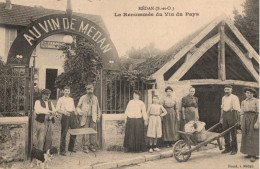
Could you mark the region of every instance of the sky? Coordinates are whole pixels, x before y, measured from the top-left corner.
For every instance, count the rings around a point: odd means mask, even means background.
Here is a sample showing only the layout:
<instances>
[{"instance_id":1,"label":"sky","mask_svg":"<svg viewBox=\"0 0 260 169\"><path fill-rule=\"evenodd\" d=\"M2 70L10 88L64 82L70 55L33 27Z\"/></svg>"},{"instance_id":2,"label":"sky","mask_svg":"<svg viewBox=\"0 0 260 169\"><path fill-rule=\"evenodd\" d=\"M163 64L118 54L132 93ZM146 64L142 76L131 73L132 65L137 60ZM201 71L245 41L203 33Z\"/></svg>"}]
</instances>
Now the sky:
<instances>
[{"instance_id":1,"label":"sky","mask_svg":"<svg viewBox=\"0 0 260 169\"><path fill-rule=\"evenodd\" d=\"M133 47L136 49L144 47L154 42L155 47L161 50L166 50L172 46L177 42L198 29L221 14L226 14L228 17L233 18L233 9L236 8L241 13L243 9L241 5L245 0L71 0L72 6L72 10L76 12L101 15L106 26L110 34L110 37L114 44L120 56L125 56L127 51ZM67 0L11 0L12 4L17 4L29 6L41 6L45 8L62 10L66 9ZM128 13L150 13L148 12L155 14L152 16L115 16L115 13L119 14ZM138 10L141 6L151 7L150 10ZM174 13L174 16L166 16L164 12ZM178 12L183 14L183 16L175 16ZM163 14L163 16L155 16L159 12ZM188 16L185 16L186 12L189 12ZM191 13L196 13L193 17ZM0 0L2 3L6 0ZM157 7L161 9L156 11Z\"/></svg>"}]
</instances>

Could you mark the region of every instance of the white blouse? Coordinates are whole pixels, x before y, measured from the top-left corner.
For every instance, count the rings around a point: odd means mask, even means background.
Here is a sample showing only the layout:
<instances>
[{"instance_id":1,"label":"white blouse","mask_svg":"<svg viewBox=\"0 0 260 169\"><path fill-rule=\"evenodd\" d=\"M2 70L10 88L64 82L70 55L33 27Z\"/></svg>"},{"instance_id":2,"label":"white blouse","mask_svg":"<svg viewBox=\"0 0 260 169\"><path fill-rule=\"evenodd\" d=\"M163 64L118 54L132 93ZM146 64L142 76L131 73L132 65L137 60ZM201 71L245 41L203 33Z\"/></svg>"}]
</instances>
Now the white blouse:
<instances>
[{"instance_id":1,"label":"white blouse","mask_svg":"<svg viewBox=\"0 0 260 169\"><path fill-rule=\"evenodd\" d=\"M142 118L142 116L145 121L147 118L147 114L145 105L143 101L139 100L130 100L125 111L126 119L127 117L132 118Z\"/></svg>"}]
</instances>

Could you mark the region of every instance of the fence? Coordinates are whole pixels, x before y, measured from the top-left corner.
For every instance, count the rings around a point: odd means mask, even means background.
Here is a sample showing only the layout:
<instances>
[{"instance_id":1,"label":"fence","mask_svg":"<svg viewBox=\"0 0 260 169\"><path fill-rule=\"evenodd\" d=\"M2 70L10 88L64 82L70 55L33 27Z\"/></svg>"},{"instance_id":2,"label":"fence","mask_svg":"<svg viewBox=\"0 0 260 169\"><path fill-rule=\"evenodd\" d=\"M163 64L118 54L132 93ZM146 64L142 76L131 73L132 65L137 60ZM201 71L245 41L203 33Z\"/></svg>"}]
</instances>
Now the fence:
<instances>
[{"instance_id":1,"label":"fence","mask_svg":"<svg viewBox=\"0 0 260 169\"><path fill-rule=\"evenodd\" d=\"M0 67L0 112L2 115L9 116L22 116L28 113L29 107L29 96L30 98L29 86L30 78L29 73L29 69L24 67L10 67L4 66L6 67Z\"/></svg>"},{"instance_id":2,"label":"fence","mask_svg":"<svg viewBox=\"0 0 260 169\"><path fill-rule=\"evenodd\" d=\"M132 98L132 94L133 90L138 90L141 94L141 100L146 101L147 93L146 95L147 90L152 88L152 85L148 83L144 80L137 78L130 80L121 76L117 76L116 74L110 74L106 72L102 75L104 75L103 82L103 101L102 108L103 106L103 113L106 114L117 114L124 113L126 107L128 103Z\"/></svg>"}]
</instances>

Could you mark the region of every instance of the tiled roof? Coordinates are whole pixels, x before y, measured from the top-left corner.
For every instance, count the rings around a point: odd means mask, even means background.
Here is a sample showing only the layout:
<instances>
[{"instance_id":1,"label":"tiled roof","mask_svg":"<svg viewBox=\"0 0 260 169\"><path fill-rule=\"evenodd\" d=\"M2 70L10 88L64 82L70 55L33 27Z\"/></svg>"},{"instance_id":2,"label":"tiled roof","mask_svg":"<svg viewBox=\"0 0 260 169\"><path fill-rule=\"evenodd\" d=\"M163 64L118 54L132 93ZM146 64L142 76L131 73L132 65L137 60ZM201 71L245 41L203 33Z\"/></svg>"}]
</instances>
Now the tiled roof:
<instances>
[{"instance_id":1,"label":"tiled roof","mask_svg":"<svg viewBox=\"0 0 260 169\"><path fill-rule=\"evenodd\" d=\"M47 15L56 14L63 14L66 12L64 11L56 10L43 8L41 7L33 7L20 5L12 4L12 8L10 9L5 9L5 7L6 3L0 2L0 24L7 25L24 26L28 26L26 25L30 24L31 20L35 20L39 18ZM73 12L74 15L78 15L79 16L84 17L97 24L98 25L109 35L101 16L97 15L93 15Z\"/></svg>"}]
</instances>

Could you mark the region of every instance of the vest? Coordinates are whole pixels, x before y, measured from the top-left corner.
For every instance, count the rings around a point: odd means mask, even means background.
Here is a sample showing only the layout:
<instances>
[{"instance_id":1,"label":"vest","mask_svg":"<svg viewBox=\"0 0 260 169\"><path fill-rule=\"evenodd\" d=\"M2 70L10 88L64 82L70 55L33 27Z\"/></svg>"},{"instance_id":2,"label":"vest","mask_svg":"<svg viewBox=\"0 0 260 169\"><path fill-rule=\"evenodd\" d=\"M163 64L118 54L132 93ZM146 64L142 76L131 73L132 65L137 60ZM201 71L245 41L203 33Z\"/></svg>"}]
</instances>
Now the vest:
<instances>
[{"instance_id":1,"label":"vest","mask_svg":"<svg viewBox=\"0 0 260 169\"><path fill-rule=\"evenodd\" d=\"M36 119L35 120L41 123L43 123L45 120L45 114L36 114ZM46 106L45 102L41 99L38 101L40 101L41 107L46 108ZM52 110L52 108L51 103L52 102L48 101L48 107L51 112ZM56 122L55 121L54 117L53 119L52 117L52 123Z\"/></svg>"}]
</instances>

